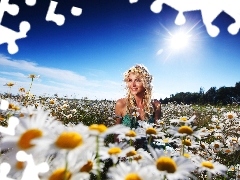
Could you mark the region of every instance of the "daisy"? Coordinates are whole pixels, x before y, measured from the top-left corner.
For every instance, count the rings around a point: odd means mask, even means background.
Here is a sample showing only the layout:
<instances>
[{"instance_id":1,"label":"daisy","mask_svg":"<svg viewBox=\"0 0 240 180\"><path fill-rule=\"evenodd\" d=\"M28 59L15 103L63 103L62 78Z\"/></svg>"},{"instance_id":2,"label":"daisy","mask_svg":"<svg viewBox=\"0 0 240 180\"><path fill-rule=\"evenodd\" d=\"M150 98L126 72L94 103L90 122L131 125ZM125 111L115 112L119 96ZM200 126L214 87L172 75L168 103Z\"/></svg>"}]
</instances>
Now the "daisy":
<instances>
[{"instance_id":1,"label":"daisy","mask_svg":"<svg viewBox=\"0 0 240 180\"><path fill-rule=\"evenodd\" d=\"M89 130L90 134L94 136L98 136L102 138L103 138L110 134L121 133L127 133L129 130L129 128L121 124L113 125L115 126L108 127L103 124L93 124L89 126Z\"/></svg>"},{"instance_id":2,"label":"daisy","mask_svg":"<svg viewBox=\"0 0 240 180\"><path fill-rule=\"evenodd\" d=\"M224 113L224 117L227 119L232 120L236 118L237 116L237 114L235 112L231 111L230 112Z\"/></svg>"},{"instance_id":3,"label":"daisy","mask_svg":"<svg viewBox=\"0 0 240 180\"><path fill-rule=\"evenodd\" d=\"M96 152L92 151L88 151L84 153L80 156L79 160L78 158L76 158L74 159L78 159L76 164L79 168L79 172L93 173L93 174L97 175L98 171L103 171L104 165L102 162L98 162L97 158L96 157ZM101 169L98 169L99 168Z\"/></svg>"},{"instance_id":4,"label":"daisy","mask_svg":"<svg viewBox=\"0 0 240 180\"><path fill-rule=\"evenodd\" d=\"M41 180L65 180L63 179L70 180L87 180L90 178L90 174L87 172L82 172L80 171L81 169L78 164L76 164L75 156L73 156L69 154L67 155L62 153L58 153L58 154L52 161L51 167L49 171L43 175L42 174Z\"/></svg>"},{"instance_id":5,"label":"daisy","mask_svg":"<svg viewBox=\"0 0 240 180\"><path fill-rule=\"evenodd\" d=\"M12 148L11 153L16 154L16 151L17 152L21 150L25 151L28 153L33 153L41 152L41 153L48 149L48 146L44 145L42 146L41 142L45 139L48 139L54 128L60 122L54 120L48 116L48 112L44 111L42 108L38 108L33 116L28 116L19 119L19 123L15 129L15 135L13 136L4 136L2 140L1 148L4 149ZM34 142L34 140L37 140L38 138L38 142Z\"/></svg>"},{"instance_id":6,"label":"daisy","mask_svg":"<svg viewBox=\"0 0 240 180\"><path fill-rule=\"evenodd\" d=\"M201 158L201 160L200 158L197 164L196 162L198 172L201 172L206 171L208 176L208 178L212 179L211 178L211 176L214 175L218 174L225 175L225 171L226 172L228 168L224 165L219 163L220 162L215 162L211 160L210 161L206 161L206 160Z\"/></svg>"},{"instance_id":7,"label":"daisy","mask_svg":"<svg viewBox=\"0 0 240 180\"><path fill-rule=\"evenodd\" d=\"M197 137L195 138L201 139L201 137L199 131L193 131L197 128L195 127L188 126L186 125L182 125L184 126L176 127L170 126L170 128L166 131L176 137L192 136Z\"/></svg>"},{"instance_id":8,"label":"daisy","mask_svg":"<svg viewBox=\"0 0 240 180\"><path fill-rule=\"evenodd\" d=\"M166 134L163 132L162 133L162 128L154 127L156 125L153 123L147 123L149 122L139 120L138 122L140 127L136 129L141 129L142 132L145 132L145 135L148 137L162 137ZM135 130L139 132L141 131L137 130Z\"/></svg>"},{"instance_id":9,"label":"daisy","mask_svg":"<svg viewBox=\"0 0 240 180\"><path fill-rule=\"evenodd\" d=\"M170 122L172 123L177 122L175 123L180 123L189 124L193 122L196 116L197 115L192 116L190 119L186 116L182 116L178 119L171 119Z\"/></svg>"},{"instance_id":10,"label":"daisy","mask_svg":"<svg viewBox=\"0 0 240 180\"><path fill-rule=\"evenodd\" d=\"M150 170L154 173L154 177L156 177L152 179L166 178L169 180L185 179L189 179L189 177L192 177L191 172L191 171L195 169L195 167L192 161L187 158L180 156L179 157L175 156L171 157L170 154L161 150L157 149L154 150L151 146L149 146L149 150L151 153L153 157L152 161L152 165L149 165L148 168Z\"/></svg>"},{"instance_id":11,"label":"daisy","mask_svg":"<svg viewBox=\"0 0 240 180\"><path fill-rule=\"evenodd\" d=\"M36 78L39 78L40 76L41 75L29 74L28 77L29 78L33 79L32 80Z\"/></svg>"},{"instance_id":12,"label":"daisy","mask_svg":"<svg viewBox=\"0 0 240 180\"><path fill-rule=\"evenodd\" d=\"M131 143L129 144L131 145L134 141L135 143L136 139L141 139L141 138L146 136L142 134L144 133L138 133L140 132L134 129L130 129L128 126L127 129L128 127L128 131L123 133L124 132L120 132L118 136L118 138L120 141L124 141L125 140Z\"/></svg>"},{"instance_id":13,"label":"daisy","mask_svg":"<svg viewBox=\"0 0 240 180\"><path fill-rule=\"evenodd\" d=\"M88 126L84 125L80 123L74 126L63 126L63 125L58 127L58 131L55 136L48 141L44 142L49 145L49 152L53 153L61 151L61 152L68 153L68 154L73 153L73 154L77 152L80 153L86 150L87 149L91 150L96 149L95 138L91 137L89 133Z\"/></svg>"},{"instance_id":14,"label":"daisy","mask_svg":"<svg viewBox=\"0 0 240 180\"><path fill-rule=\"evenodd\" d=\"M110 143L109 142L108 147L102 147L99 152L100 158L103 160L110 158L111 158L114 164L116 164L117 163L119 158L122 158L127 156L127 153L131 152L129 151L134 151L135 149L135 148L131 146L127 146L127 144L125 143Z\"/></svg>"},{"instance_id":15,"label":"daisy","mask_svg":"<svg viewBox=\"0 0 240 180\"><path fill-rule=\"evenodd\" d=\"M214 140L216 141L211 142L210 147L211 148L216 152L217 152L221 151L223 146L224 146L223 143L218 140Z\"/></svg>"},{"instance_id":16,"label":"daisy","mask_svg":"<svg viewBox=\"0 0 240 180\"><path fill-rule=\"evenodd\" d=\"M116 180L142 180L140 179L148 180L152 180L153 178L153 177L152 173L149 173L145 167L140 164L136 162L127 163L121 162L118 165L110 168L107 174L109 178L109 179Z\"/></svg>"},{"instance_id":17,"label":"daisy","mask_svg":"<svg viewBox=\"0 0 240 180\"><path fill-rule=\"evenodd\" d=\"M11 88L14 84L15 83L9 82L3 85L6 86L7 86Z\"/></svg>"}]
</instances>

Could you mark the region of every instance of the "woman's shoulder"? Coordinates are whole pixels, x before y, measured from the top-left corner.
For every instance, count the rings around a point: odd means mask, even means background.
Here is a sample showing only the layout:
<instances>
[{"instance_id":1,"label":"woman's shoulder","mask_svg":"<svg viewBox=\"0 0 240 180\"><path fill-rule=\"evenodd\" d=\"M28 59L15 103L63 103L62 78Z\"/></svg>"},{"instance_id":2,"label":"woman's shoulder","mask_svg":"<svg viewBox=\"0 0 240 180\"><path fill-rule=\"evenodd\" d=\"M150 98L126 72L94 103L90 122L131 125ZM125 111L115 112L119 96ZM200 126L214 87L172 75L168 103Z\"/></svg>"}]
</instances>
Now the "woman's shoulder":
<instances>
[{"instance_id":1,"label":"woman's shoulder","mask_svg":"<svg viewBox=\"0 0 240 180\"><path fill-rule=\"evenodd\" d=\"M126 98L121 98L117 100L116 103L117 108L118 107L122 107L122 108L126 106Z\"/></svg>"}]
</instances>

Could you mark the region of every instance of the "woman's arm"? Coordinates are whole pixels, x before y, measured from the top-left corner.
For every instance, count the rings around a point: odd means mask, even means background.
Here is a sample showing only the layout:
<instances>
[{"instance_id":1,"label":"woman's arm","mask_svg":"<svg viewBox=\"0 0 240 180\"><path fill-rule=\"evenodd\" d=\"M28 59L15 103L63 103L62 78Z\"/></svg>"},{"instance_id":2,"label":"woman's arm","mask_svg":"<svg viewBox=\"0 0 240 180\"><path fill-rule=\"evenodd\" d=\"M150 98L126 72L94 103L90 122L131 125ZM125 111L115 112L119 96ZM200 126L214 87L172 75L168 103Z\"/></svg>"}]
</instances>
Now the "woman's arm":
<instances>
[{"instance_id":1,"label":"woman's arm","mask_svg":"<svg viewBox=\"0 0 240 180\"><path fill-rule=\"evenodd\" d=\"M153 100L154 113L155 111L154 115L155 113L154 120L155 122L153 123L157 124L157 119L158 121L161 117L161 105L160 101L159 101L156 99Z\"/></svg>"},{"instance_id":2,"label":"woman's arm","mask_svg":"<svg viewBox=\"0 0 240 180\"><path fill-rule=\"evenodd\" d=\"M123 111L124 107L124 103L123 99L119 99L119 101L118 99L115 105L115 120L116 118L115 124L120 124L122 123ZM115 134L114 136L115 142L119 142L118 137L117 139L118 134Z\"/></svg>"}]
</instances>

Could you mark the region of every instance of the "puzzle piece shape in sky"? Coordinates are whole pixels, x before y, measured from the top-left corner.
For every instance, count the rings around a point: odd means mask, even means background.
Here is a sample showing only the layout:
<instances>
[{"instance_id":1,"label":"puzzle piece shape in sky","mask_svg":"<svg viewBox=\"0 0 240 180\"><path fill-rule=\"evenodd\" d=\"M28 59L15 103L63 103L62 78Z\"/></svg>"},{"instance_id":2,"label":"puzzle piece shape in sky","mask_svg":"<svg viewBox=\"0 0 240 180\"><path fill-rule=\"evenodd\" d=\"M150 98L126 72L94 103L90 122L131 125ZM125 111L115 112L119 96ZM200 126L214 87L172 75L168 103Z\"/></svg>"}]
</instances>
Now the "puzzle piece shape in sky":
<instances>
[{"instance_id":1,"label":"puzzle piece shape in sky","mask_svg":"<svg viewBox=\"0 0 240 180\"><path fill-rule=\"evenodd\" d=\"M215 37L219 34L220 31L218 27L212 24L212 23L221 12L224 12L231 16L231 17L235 19L235 23L231 24L228 28L229 33L233 34L233 35L238 33L240 26L240 0L155 0L151 5L150 9L155 13L159 13L162 9L162 5L165 4L173 8L179 12L175 20L176 25L181 25L185 23L186 20L183 14L185 12L192 11L201 10L202 18L205 25L207 31L210 36Z\"/></svg>"},{"instance_id":2,"label":"puzzle piece shape in sky","mask_svg":"<svg viewBox=\"0 0 240 180\"><path fill-rule=\"evenodd\" d=\"M71 9L71 14L75 16L80 16L82 13L82 9L77 7L74 7L74 5Z\"/></svg>"},{"instance_id":3,"label":"puzzle piece shape in sky","mask_svg":"<svg viewBox=\"0 0 240 180\"><path fill-rule=\"evenodd\" d=\"M8 123L8 127L6 127L0 126L0 132L6 134L11 135L15 135L15 129L16 127L19 123L19 119L16 117L12 116L11 118L10 116Z\"/></svg>"},{"instance_id":4,"label":"puzzle piece shape in sky","mask_svg":"<svg viewBox=\"0 0 240 180\"><path fill-rule=\"evenodd\" d=\"M25 0L25 3L29 6L34 6L36 4L36 0Z\"/></svg>"},{"instance_id":5,"label":"puzzle piece shape in sky","mask_svg":"<svg viewBox=\"0 0 240 180\"><path fill-rule=\"evenodd\" d=\"M2 99L0 105L0 110L4 110L3 111L7 110L9 106L9 102L6 100Z\"/></svg>"},{"instance_id":6,"label":"puzzle piece shape in sky","mask_svg":"<svg viewBox=\"0 0 240 180\"><path fill-rule=\"evenodd\" d=\"M41 163L37 165L36 166L32 155L31 153L30 155L23 151L19 151L16 155L16 158L18 161L27 162L27 164L25 168L23 173L22 178L21 180L30 180L28 179L35 180L40 180L38 174L41 173L45 173L49 171L49 165L45 162Z\"/></svg>"},{"instance_id":7,"label":"puzzle piece shape in sky","mask_svg":"<svg viewBox=\"0 0 240 180\"><path fill-rule=\"evenodd\" d=\"M11 54L16 54L14 53L18 52L18 46L17 46L15 41L18 39L24 38L27 37L27 33L30 29L30 24L28 22L24 21L23 20L20 24L19 29L20 30L19 32L13 31L13 30L1 25L0 26L0 44L7 43L8 43L8 52Z\"/></svg>"},{"instance_id":8,"label":"puzzle piece shape in sky","mask_svg":"<svg viewBox=\"0 0 240 180\"><path fill-rule=\"evenodd\" d=\"M15 4L9 4L9 0L1 0L0 5L0 24L2 21L2 19L5 12L7 12L11 15L13 16L17 15L19 11L19 7Z\"/></svg>"},{"instance_id":9,"label":"puzzle piece shape in sky","mask_svg":"<svg viewBox=\"0 0 240 180\"><path fill-rule=\"evenodd\" d=\"M5 12L7 12L11 15L13 16L17 15L19 11L19 7L15 4L9 4L9 0L1 0L0 5L0 45L4 43L7 43L8 45L8 52L11 54L13 54L17 52L18 51L18 47L15 42L18 39L24 38L26 37L26 33L30 30L30 25L28 22L24 21L21 22L19 28L20 32L16 32L6 27L1 25L2 19ZM35 5L36 1L37 0L25 0L26 4L30 6L31 6Z\"/></svg>"},{"instance_id":10,"label":"puzzle piece shape in sky","mask_svg":"<svg viewBox=\"0 0 240 180\"><path fill-rule=\"evenodd\" d=\"M6 177L8 176L7 175L9 172L11 168L11 167L8 163L4 162L0 164L0 179L3 180L15 180L11 178Z\"/></svg>"},{"instance_id":11,"label":"puzzle piece shape in sky","mask_svg":"<svg viewBox=\"0 0 240 180\"><path fill-rule=\"evenodd\" d=\"M55 10L57 6L58 2L52 1L51 0L47 13L45 20L46 18L46 21L52 21L54 22L59 26L63 25L65 21L65 17L63 15L59 14L55 14Z\"/></svg>"},{"instance_id":12,"label":"puzzle piece shape in sky","mask_svg":"<svg viewBox=\"0 0 240 180\"><path fill-rule=\"evenodd\" d=\"M132 4L138 2L138 0L130 0L128 1Z\"/></svg>"},{"instance_id":13,"label":"puzzle piece shape in sky","mask_svg":"<svg viewBox=\"0 0 240 180\"><path fill-rule=\"evenodd\" d=\"M64 15L60 14L55 14L55 10L57 6L58 2L52 1L51 0L47 13L45 20L46 18L46 21L52 21L54 22L59 26L63 25L65 21L65 19ZM82 12L82 9L77 7L74 7L74 5L71 9L71 14L75 16L80 16Z\"/></svg>"}]
</instances>

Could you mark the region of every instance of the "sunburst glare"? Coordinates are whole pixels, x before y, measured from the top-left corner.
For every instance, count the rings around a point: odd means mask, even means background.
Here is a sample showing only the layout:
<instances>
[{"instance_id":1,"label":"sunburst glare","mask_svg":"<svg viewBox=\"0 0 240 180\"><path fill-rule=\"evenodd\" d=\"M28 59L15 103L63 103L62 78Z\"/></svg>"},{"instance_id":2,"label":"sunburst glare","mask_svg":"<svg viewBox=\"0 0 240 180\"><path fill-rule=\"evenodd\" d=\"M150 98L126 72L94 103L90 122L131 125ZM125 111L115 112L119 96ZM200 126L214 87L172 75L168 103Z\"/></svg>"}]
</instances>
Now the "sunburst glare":
<instances>
[{"instance_id":1,"label":"sunburst glare","mask_svg":"<svg viewBox=\"0 0 240 180\"><path fill-rule=\"evenodd\" d=\"M177 54L188 51L187 55L188 54L194 49L193 47L197 44L194 42L198 41L199 43L201 38L202 39L202 37L200 37L200 34L204 31L198 31L204 26L202 25L199 26L199 23L202 21L200 20L196 22L196 23L189 27L189 25L179 27L179 28L172 30L168 29L168 28L161 24L161 25L163 28L167 33L168 34L161 34L164 36L162 42L161 40L161 45L162 47L158 50L156 54L166 56L164 59L167 60L173 55L177 53Z\"/></svg>"}]
</instances>

